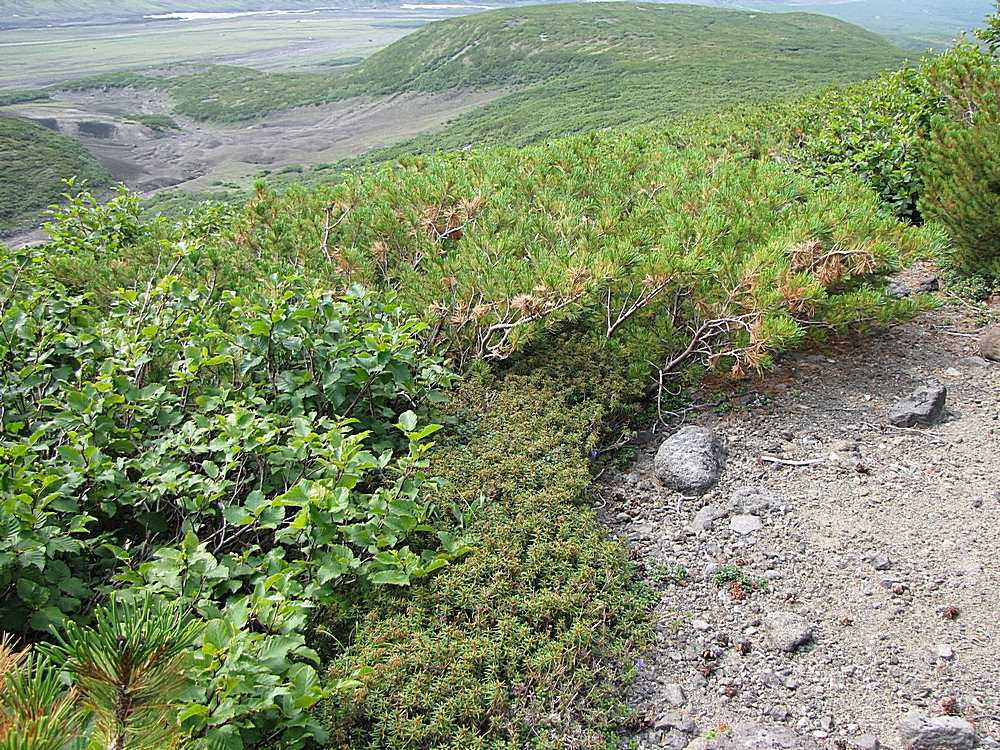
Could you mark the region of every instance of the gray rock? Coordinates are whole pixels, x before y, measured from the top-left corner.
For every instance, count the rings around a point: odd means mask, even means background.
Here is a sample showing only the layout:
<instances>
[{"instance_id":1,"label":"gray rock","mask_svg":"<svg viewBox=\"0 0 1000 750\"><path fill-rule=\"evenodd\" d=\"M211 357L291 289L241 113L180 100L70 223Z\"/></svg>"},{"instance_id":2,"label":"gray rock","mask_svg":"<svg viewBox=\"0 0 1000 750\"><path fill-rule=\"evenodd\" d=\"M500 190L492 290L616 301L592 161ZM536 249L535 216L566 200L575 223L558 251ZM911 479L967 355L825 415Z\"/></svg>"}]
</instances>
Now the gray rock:
<instances>
[{"instance_id":1,"label":"gray rock","mask_svg":"<svg viewBox=\"0 0 1000 750\"><path fill-rule=\"evenodd\" d=\"M903 745L912 747L912 750L971 750L975 747L977 740L975 729L971 723L959 717L951 716L928 717L917 711L910 711L899 723L899 734Z\"/></svg>"},{"instance_id":2,"label":"gray rock","mask_svg":"<svg viewBox=\"0 0 1000 750\"><path fill-rule=\"evenodd\" d=\"M746 535L755 532L762 528L762 521L758 516L752 515L737 515L730 519L730 529L735 533L742 535Z\"/></svg>"},{"instance_id":3,"label":"gray rock","mask_svg":"<svg viewBox=\"0 0 1000 750\"><path fill-rule=\"evenodd\" d=\"M937 657L943 660L950 660L954 658L954 649L949 644L939 644L935 646L935 653Z\"/></svg>"},{"instance_id":4,"label":"gray rock","mask_svg":"<svg viewBox=\"0 0 1000 750\"><path fill-rule=\"evenodd\" d=\"M697 512L691 523L692 528L697 531L706 531L711 529L716 519L720 518L724 514L717 505L711 504L705 506Z\"/></svg>"},{"instance_id":5,"label":"gray rock","mask_svg":"<svg viewBox=\"0 0 1000 750\"><path fill-rule=\"evenodd\" d=\"M830 445L830 451L832 452L846 454L856 454L859 450L859 443L855 440L834 440Z\"/></svg>"},{"instance_id":6,"label":"gray rock","mask_svg":"<svg viewBox=\"0 0 1000 750\"><path fill-rule=\"evenodd\" d=\"M853 738L849 743L850 750L880 750L882 746L877 737L873 735L860 735Z\"/></svg>"},{"instance_id":7,"label":"gray rock","mask_svg":"<svg viewBox=\"0 0 1000 750\"><path fill-rule=\"evenodd\" d=\"M654 726L657 728L668 728L675 729L685 734L694 734L696 729L693 719L685 712L668 711L658 716Z\"/></svg>"},{"instance_id":8,"label":"gray rock","mask_svg":"<svg viewBox=\"0 0 1000 750\"><path fill-rule=\"evenodd\" d=\"M690 737L684 733L674 728L670 728L660 738L656 746L660 750L685 750L689 742Z\"/></svg>"},{"instance_id":9,"label":"gray rock","mask_svg":"<svg viewBox=\"0 0 1000 750\"><path fill-rule=\"evenodd\" d=\"M665 686L663 691L663 695L668 704L676 708L683 706L686 702L686 696L682 686L676 683L672 683Z\"/></svg>"},{"instance_id":10,"label":"gray rock","mask_svg":"<svg viewBox=\"0 0 1000 750\"><path fill-rule=\"evenodd\" d=\"M786 727L755 724L739 724L728 731L719 733L711 738L701 737L695 740L687 746L687 750L818 750L821 746L811 738L802 737Z\"/></svg>"},{"instance_id":11,"label":"gray rock","mask_svg":"<svg viewBox=\"0 0 1000 750\"><path fill-rule=\"evenodd\" d=\"M770 717L777 721L782 722L787 721L789 717L789 711L783 706L773 706L768 713Z\"/></svg>"},{"instance_id":12,"label":"gray rock","mask_svg":"<svg viewBox=\"0 0 1000 750\"><path fill-rule=\"evenodd\" d=\"M959 364L965 366L978 368L990 366L990 362L982 356L968 356L959 360Z\"/></svg>"},{"instance_id":13,"label":"gray rock","mask_svg":"<svg viewBox=\"0 0 1000 750\"><path fill-rule=\"evenodd\" d=\"M748 514L758 513L777 506L780 504L775 495L765 488L756 486L738 488L730 497L730 502L733 508Z\"/></svg>"},{"instance_id":14,"label":"gray rock","mask_svg":"<svg viewBox=\"0 0 1000 750\"><path fill-rule=\"evenodd\" d=\"M987 360L1000 361L1000 326L992 326L982 333L979 342L981 356Z\"/></svg>"},{"instance_id":15,"label":"gray rock","mask_svg":"<svg viewBox=\"0 0 1000 750\"><path fill-rule=\"evenodd\" d=\"M896 403L889 412L889 422L893 425L899 427L930 426L940 421L944 414L947 391L945 387L939 384L933 384L919 388L909 395Z\"/></svg>"},{"instance_id":16,"label":"gray rock","mask_svg":"<svg viewBox=\"0 0 1000 750\"><path fill-rule=\"evenodd\" d=\"M763 626L769 641L773 648L791 653L812 640L813 634L813 627L806 619L795 613L783 611L771 612L763 618Z\"/></svg>"},{"instance_id":17,"label":"gray rock","mask_svg":"<svg viewBox=\"0 0 1000 750\"><path fill-rule=\"evenodd\" d=\"M725 439L711 430L689 425L674 433L662 443L655 457L655 473L660 482L668 488L684 493L704 494L718 482L726 463L727 447Z\"/></svg>"},{"instance_id":18,"label":"gray rock","mask_svg":"<svg viewBox=\"0 0 1000 750\"><path fill-rule=\"evenodd\" d=\"M889 569L892 565L891 560L888 556L882 553L876 553L872 552L864 558L877 571L884 571Z\"/></svg>"},{"instance_id":19,"label":"gray rock","mask_svg":"<svg viewBox=\"0 0 1000 750\"><path fill-rule=\"evenodd\" d=\"M897 279L890 282L885 290L888 296L895 298L904 298L910 296L911 292L910 288L903 282Z\"/></svg>"},{"instance_id":20,"label":"gray rock","mask_svg":"<svg viewBox=\"0 0 1000 750\"><path fill-rule=\"evenodd\" d=\"M940 288L940 282L936 276L932 276L918 282L915 289L919 293L928 293L938 291Z\"/></svg>"}]
</instances>

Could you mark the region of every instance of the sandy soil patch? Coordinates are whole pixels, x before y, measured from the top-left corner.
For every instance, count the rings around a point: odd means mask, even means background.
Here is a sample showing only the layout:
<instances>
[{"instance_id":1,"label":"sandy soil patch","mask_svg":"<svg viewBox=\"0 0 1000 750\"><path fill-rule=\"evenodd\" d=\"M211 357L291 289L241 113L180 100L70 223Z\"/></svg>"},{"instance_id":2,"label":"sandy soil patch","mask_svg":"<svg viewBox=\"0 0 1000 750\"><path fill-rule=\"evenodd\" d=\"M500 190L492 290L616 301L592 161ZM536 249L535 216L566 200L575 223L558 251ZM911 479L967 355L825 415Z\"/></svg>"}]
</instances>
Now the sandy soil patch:
<instances>
[{"instance_id":1,"label":"sandy soil patch","mask_svg":"<svg viewBox=\"0 0 1000 750\"><path fill-rule=\"evenodd\" d=\"M696 735L725 735L726 727L750 726L774 741L751 746L793 748L904 747L896 726L911 709L928 716L955 713L973 725L983 748L1000 746L1000 710L996 666L1000 579L1000 467L1000 365L974 356L983 321L969 316L965 307L951 306L928 313L911 322L815 352L788 355L763 384L752 386L723 414L692 410L686 420L729 436L729 461L720 483L701 498L679 496L660 487L654 478L655 435L629 470L607 477L601 488L601 517L632 549L660 594L656 643L637 664L630 699L641 715L635 741L638 749L698 747ZM931 381L947 386L947 415L929 430L892 428L886 414L898 398ZM775 647L768 622L778 614L807 624L811 638L793 653ZM730 565L749 576L737 589L719 583ZM880 746L858 735L876 735Z\"/></svg>"}]
</instances>

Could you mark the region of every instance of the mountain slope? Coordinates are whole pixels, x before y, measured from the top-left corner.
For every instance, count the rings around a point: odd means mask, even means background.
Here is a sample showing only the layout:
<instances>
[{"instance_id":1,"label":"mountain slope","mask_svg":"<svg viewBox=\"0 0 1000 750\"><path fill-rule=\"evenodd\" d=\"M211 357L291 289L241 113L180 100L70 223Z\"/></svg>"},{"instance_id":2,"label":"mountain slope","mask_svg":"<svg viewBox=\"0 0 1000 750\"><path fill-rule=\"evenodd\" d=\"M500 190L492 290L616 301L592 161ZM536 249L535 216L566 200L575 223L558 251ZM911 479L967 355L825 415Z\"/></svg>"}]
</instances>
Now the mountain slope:
<instances>
[{"instance_id":1,"label":"mountain slope","mask_svg":"<svg viewBox=\"0 0 1000 750\"><path fill-rule=\"evenodd\" d=\"M878 36L832 18L808 14L764 14L689 5L603 3L530 6L492 11L431 23L374 54L352 70L339 74L299 73L271 74L245 69L219 67L170 79L125 77L120 85L157 87L172 93L178 111L200 120L241 121L297 106L314 105L354 96L392 95L404 92L438 92L451 89L514 89L512 97L492 104L486 116L492 126L518 130L533 125L534 135L515 139L522 143L545 136L649 120L679 112L702 111L729 103L800 92L817 86L866 78L902 62L905 54ZM505 113L515 110L523 114L504 125ZM537 127L539 115L559 126Z\"/></svg>"},{"instance_id":2,"label":"mountain slope","mask_svg":"<svg viewBox=\"0 0 1000 750\"><path fill-rule=\"evenodd\" d=\"M40 125L22 119L0 116L0 233L15 228L22 222L30 222L49 204L58 201L64 189L62 179L75 176L97 189L111 183L110 175L85 148L73 139L53 132Z\"/></svg>"},{"instance_id":3,"label":"mountain slope","mask_svg":"<svg viewBox=\"0 0 1000 750\"><path fill-rule=\"evenodd\" d=\"M905 54L877 35L829 17L810 14L766 14L678 4L599 3L526 7L487 12L428 25L377 53L345 77L344 84L359 90L386 93L402 90L435 90L454 87L517 87L512 93L453 121L446 129L372 154L373 159L392 157L402 152L457 148L489 142L524 144L575 132L648 123L683 114L710 112L735 104L756 103L808 92L824 86L867 78L904 62Z\"/></svg>"},{"instance_id":4,"label":"mountain slope","mask_svg":"<svg viewBox=\"0 0 1000 750\"><path fill-rule=\"evenodd\" d=\"M375 92L514 85L605 71L626 75L663 73L676 66L745 69L760 77L772 73L762 65L790 65L807 75L826 69L833 75L869 74L874 68L897 63L901 55L877 35L834 19L811 14L765 14L688 5L604 3L534 6L492 11L435 23L422 28L368 58L346 78Z\"/></svg>"},{"instance_id":5,"label":"mountain slope","mask_svg":"<svg viewBox=\"0 0 1000 750\"><path fill-rule=\"evenodd\" d=\"M772 12L801 11L828 15L888 36L898 43L913 49L926 49L928 41L943 47L959 33L976 27L996 6L991 0L855 0L848 2L833 0L701 0L704 4L722 7L734 7ZM659 0L664 3L674 0Z\"/></svg>"}]
</instances>

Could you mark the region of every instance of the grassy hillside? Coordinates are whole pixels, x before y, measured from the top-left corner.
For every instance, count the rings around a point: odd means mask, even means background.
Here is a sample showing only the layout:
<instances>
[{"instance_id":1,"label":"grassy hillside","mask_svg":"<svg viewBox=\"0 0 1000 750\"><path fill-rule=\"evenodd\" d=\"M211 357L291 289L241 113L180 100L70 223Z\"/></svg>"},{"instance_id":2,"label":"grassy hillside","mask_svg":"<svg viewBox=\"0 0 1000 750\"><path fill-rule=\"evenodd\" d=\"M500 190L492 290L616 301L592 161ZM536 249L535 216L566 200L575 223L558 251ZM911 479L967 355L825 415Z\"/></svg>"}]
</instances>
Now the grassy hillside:
<instances>
[{"instance_id":1,"label":"grassy hillside","mask_svg":"<svg viewBox=\"0 0 1000 750\"><path fill-rule=\"evenodd\" d=\"M702 0L704 4L725 7L735 7L773 12L802 11L827 15L862 26L867 29L890 37L893 41L914 49L924 50L929 46L946 46L959 33L973 28L992 11L994 4L991 0L856 0L850 2L838 2L834 0Z\"/></svg>"},{"instance_id":2,"label":"grassy hillside","mask_svg":"<svg viewBox=\"0 0 1000 750\"><path fill-rule=\"evenodd\" d=\"M504 141L521 143L594 128L645 122L673 114L713 109L732 102L766 99L831 83L862 79L902 62L903 53L874 34L830 18L803 14L761 14L685 5L602 3L545 5L493 11L434 23L383 49L352 70L340 74L312 73L269 74L247 69L221 66L182 76L149 78L132 74L81 83L158 88L170 92L178 112L205 121L236 122L296 106L314 105L351 96L439 91L458 88L512 88L513 94L460 121L460 133L440 141L445 146L459 146L491 134Z\"/></svg>"},{"instance_id":3,"label":"grassy hillside","mask_svg":"<svg viewBox=\"0 0 1000 750\"><path fill-rule=\"evenodd\" d=\"M371 162L403 153L458 148L493 142L521 145L576 132L649 123L677 116L711 112L733 104L759 103L790 95L800 95L828 85L867 78L900 64L906 55L877 35L831 18L806 14L762 14L687 5L620 4L616 3L517 8L485 13L430 25L389 46L344 77L353 86L375 91L429 90L452 87L498 87L505 81L520 85L512 93L454 120L444 129L371 154Z\"/></svg>"},{"instance_id":4,"label":"grassy hillside","mask_svg":"<svg viewBox=\"0 0 1000 750\"><path fill-rule=\"evenodd\" d=\"M18 118L0 117L0 232L9 231L22 223L34 220L46 206L58 200L64 189L63 178L75 176L98 188L111 184L110 175L85 148L73 139L55 133L39 125Z\"/></svg>"},{"instance_id":5,"label":"grassy hillside","mask_svg":"<svg viewBox=\"0 0 1000 750\"><path fill-rule=\"evenodd\" d=\"M688 73L709 66L749 79L763 77L772 73L766 66L777 64L800 68L803 79L826 67L835 75L866 75L878 67L897 63L900 55L875 35L828 18L803 14L767 15L709 8L698 5L616 4L569 4L515 8L463 17L424 27L376 54L348 76L349 81L362 84L371 91L430 90L453 87L485 87L535 83L559 77L575 77L604 72L631 75L669 74L681 67Z\"/></svg>"}]
</instances>

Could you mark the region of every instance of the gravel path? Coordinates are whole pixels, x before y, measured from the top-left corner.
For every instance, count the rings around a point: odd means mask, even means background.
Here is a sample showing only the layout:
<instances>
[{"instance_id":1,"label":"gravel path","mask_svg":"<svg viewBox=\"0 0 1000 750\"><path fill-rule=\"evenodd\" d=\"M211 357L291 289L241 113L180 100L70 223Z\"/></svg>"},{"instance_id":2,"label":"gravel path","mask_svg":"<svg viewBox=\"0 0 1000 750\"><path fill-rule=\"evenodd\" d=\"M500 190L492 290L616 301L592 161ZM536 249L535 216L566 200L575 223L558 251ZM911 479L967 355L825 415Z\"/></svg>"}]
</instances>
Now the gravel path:
<instances>
[{"instance_id":1,"label":"gravel path","mask_svg":"<svg viewBox=\"0 0 1000 750\"><path fill-rule=\"evenodd\" d=\"M697 748L745 723L794 731L796 741L786 745L773 738L734 747L904 748L897 725L914 708L928 716L959 715L974 725L981 748L1000 748L1000 366L975 357L976 340L953 332L975 333L981 325L958 308L945 308L893 329L842 344L823 353L789 357L767 381L734 398L732 409L689 412L687 423L708 427L728 437L729 459L719 484L699 499L664 490L654 479L653 458L662 435L650 440L627 472L605 477L600 487L603 521L630 545L661 597L657 610L657 642L638 664L630 699L643 722L633 740L639 748ZM886 417L894 401L934 380L948 387L945 421L924 430L890 428Z\"/></svg>"}]
</instances>

